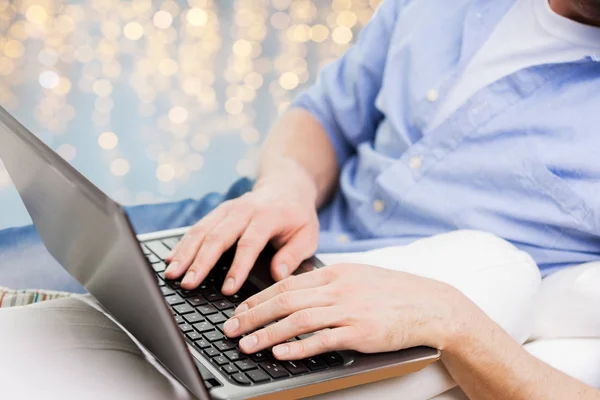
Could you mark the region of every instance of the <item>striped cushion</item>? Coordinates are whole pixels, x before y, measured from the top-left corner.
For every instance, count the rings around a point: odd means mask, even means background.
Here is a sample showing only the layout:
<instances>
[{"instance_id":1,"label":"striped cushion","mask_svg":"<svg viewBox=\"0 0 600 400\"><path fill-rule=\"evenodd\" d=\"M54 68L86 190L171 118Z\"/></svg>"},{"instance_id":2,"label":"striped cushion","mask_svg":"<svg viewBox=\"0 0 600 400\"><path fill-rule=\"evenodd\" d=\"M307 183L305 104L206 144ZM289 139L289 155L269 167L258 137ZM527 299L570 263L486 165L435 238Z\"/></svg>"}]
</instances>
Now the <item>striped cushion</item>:
<instances>
[{"instance_id":1,"label":"striped cushion","mask_svg":"<svg viewBox=\"0 0 600 400\"><path fill-rule=\"evenodd\" d=\"M43 301L50 300L72 296L72 293L55 291L28 289L15 290L3 287L0 287L0 308L26 305Z\"/></svg>"}]
</instances>

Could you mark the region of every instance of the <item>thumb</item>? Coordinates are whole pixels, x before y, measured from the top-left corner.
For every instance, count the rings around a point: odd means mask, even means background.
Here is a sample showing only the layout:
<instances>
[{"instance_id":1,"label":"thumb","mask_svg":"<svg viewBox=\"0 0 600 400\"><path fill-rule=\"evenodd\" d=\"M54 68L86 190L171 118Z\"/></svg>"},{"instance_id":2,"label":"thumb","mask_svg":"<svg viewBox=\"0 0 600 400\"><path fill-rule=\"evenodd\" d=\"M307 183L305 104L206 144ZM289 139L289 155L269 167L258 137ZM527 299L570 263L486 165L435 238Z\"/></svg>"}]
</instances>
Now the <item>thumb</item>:
<instances>
[{"instance_id":1,"label":"thumb","mask_svg":"<svg viewBox=\"0 0 600 400\"><path fill-rule=\"evenodd\" d=\"M314 232L307 227L301 230L279 249L273 258L271 268L271 272L274 279L278 281L290 276L299 266L301 262L313 256L317 248L318 242L318 231Z\"/></svg>"}]
</instances>

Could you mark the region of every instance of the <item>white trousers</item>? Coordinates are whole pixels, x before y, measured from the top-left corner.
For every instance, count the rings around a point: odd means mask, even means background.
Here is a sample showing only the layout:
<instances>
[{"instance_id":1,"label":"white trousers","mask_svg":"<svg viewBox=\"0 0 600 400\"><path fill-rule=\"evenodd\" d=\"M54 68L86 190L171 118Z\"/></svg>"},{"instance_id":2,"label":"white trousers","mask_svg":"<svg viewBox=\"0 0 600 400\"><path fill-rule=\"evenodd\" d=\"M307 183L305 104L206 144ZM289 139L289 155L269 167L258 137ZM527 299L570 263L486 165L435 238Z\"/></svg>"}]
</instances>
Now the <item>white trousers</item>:
<instances>
[{"instance_id":1,"label":"white trousers","mask_svg":"<svg viewBox=\"0 0 600 400\"><path fill-rule=\"evenodd\" d=\"M508 243L489 234L472 231L458 231L421 240L407 246L387 248L352 254L324 254L319 257L327 264L342 262L364 263L407 272L447 282L458 289L472 300L517 340L522 343L533 335L537 340L525 345L533 354L593 386L600 387L600 317L600 264L591 264L561 271L541 283L539 271L531 258ZM104 315L81 298L70 298L0 310L0 397L32 398L39 396L49 399L186 399L190 398L180 385L155 366L130 338ZM439 361L414 374L319 396L319 399L356 399L371 395L378 399L466 399Z\"/></svg>"}]
</instances>

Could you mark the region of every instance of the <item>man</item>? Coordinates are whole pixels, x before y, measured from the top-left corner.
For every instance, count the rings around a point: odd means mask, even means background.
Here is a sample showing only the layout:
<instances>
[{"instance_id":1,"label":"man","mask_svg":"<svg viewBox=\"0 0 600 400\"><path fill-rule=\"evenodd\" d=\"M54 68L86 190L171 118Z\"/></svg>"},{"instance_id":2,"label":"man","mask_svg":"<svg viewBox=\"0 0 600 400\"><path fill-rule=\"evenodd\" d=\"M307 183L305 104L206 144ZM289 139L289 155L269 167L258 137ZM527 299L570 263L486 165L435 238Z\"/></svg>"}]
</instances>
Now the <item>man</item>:
<instances>
[{"instance_id":1,"label":"man","mask_svg":"<svg viewBox=\"0 0 600 400\"><path fill-rule=\"evenodd\" d=\"M261 154L259 178L251 193L223 204L192 228L170 257L169 278L183 277L182 287L196 288L225 249L238 242L236 257L222 289L225 294L235 293L244 282L259 252L270 240L279 249L273 260L272 274L280 283L242 304L224 328L229 337L247 333L277 319L283 320L242 339L241 348L250 353L271 346L279 359L297 359L328 350L349 348L366 352L388 351L424 343L444 350L443 362L454 380L469 398L562 399L599 399L600 393L544 364L525 351L461 293L440 282L363 265L343 264L289 279L302 260L320 248L324 252L354 251L402 245L457 229L478 229L500 236L532 256L544 276L568 266L598 259L600 151L600 116L600 1L596 0L405 0L386 0L348 53L324 69L317 84L299 97L273 128ZM388 305L379 316L360 309L361 300ZM278 345L306 330L321 332L301 341Z\"/></svg>"}]
</instances>

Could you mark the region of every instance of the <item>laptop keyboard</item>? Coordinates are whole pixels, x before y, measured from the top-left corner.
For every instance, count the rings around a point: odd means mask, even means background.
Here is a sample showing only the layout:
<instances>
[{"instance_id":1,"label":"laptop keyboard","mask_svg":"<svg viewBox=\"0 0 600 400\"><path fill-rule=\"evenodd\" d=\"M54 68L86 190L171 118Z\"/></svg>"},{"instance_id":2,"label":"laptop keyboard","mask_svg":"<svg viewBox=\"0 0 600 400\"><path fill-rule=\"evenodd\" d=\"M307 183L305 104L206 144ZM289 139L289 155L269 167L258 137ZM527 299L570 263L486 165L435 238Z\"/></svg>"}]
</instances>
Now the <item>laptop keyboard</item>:
<instances>
[{"instance_id":1,"label":"laptop keyboard","mask_svg":"<svg viewBox=\"0 0 600 400\"><path fill-rule=\"evenodd\" d=\"M179 280L167 280L163 274L167 266L164 260L182 237L173 237L166 239L143 242L142 249L155 272L160 289L172 311L175 320L188 342L207 360L223 373L231 382L241 385L256 385L344 365L340 354L332 352L298 361L277 361L268 349L249 355L242 353L238 346L239 338L229 339L223 333L223 323L232 316L235 308L253 294L245 287L233 296L224 296L220 291L232 258L224 256L198 288L190 291L181 288ZM300 340L299 336L289 341Z\"/></svg>"}]
</instances>

